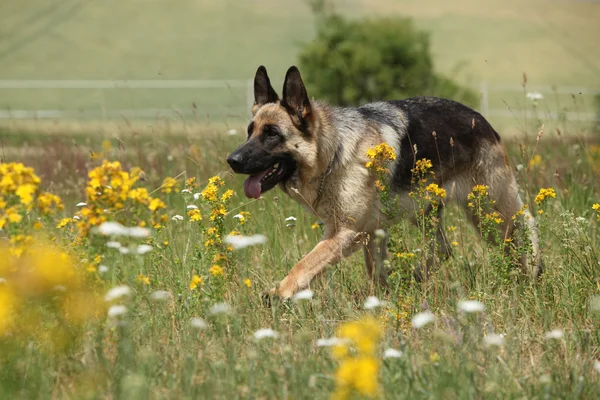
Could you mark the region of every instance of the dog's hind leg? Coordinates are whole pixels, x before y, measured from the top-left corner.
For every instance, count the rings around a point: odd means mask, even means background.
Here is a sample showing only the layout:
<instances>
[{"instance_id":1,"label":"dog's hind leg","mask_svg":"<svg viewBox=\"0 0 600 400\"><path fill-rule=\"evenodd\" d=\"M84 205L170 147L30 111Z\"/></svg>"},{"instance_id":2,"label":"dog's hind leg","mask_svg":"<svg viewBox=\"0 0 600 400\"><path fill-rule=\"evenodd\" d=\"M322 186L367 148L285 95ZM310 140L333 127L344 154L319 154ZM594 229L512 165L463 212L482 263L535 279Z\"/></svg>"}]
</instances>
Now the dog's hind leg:
<instances>
[{"instance_id":1,"label":"dog's hind leg","mask_svg":"<svg viewBox=\"0 0 600 400\"><path fill-rule=\"evenodd\" d=\"M488 186L489 197L493 202L492 207L499 215L502 220L498 225L500 240L506 243L509 238L517 250L521 253L518 262L522 270L533 279L539 277L542 271L542 265L539 246L538 234L535 220L528 210L523 210L523 203L520 196L516 179L508 163L506 156L502 148L499 144L487 151L481 167L475 177L475 184L480 184ZM481 221L467 206L467 199L464 199L464 206L472 217L472 221L476 228L481 234ZM517 234L522 228L526 228L527 232L526 245ZM489 234L486 239L492 243L497 244L494 235ZM505 245L505 251L509 253L509 246Z\"/></svg>"}]
</instances>

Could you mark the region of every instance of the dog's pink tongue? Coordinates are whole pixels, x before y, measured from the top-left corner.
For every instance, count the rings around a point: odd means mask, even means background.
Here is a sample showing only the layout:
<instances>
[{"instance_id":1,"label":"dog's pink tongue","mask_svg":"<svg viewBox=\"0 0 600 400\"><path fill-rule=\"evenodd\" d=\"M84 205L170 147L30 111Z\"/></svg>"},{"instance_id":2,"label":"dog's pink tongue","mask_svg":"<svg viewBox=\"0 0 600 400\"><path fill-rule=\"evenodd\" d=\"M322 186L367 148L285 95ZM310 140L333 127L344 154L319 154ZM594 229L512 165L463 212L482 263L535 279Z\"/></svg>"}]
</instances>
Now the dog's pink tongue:
<instances>
[{"instance_id":1,"label":"dog's pink tongue","mask_svg":"<svg viewBox=\"0 0 600 400\"><path fill-rule=\"evenodd\" d=\"M261 194L261 179L265 176L268 170L258 174L252 175L246 179L244 183L244 187L245 195L249 198L259 199Z\"/></svg>"}]
</instances>

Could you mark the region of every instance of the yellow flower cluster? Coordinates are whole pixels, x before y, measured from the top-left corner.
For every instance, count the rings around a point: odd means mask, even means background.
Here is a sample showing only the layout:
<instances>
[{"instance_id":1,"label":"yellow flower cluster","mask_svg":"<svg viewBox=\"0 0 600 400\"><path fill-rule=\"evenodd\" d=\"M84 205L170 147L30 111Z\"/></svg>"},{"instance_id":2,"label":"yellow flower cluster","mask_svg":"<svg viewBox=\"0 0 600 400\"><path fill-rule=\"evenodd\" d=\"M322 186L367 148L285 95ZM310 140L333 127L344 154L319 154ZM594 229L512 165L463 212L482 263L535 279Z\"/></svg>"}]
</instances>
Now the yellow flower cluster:
<instances>
[{"instance_id":1,"label":"yellow flower cluster","mask_svg":"<svg viewBox=\"0 0 600 400\"><path fill-rule=\"evenodd\" d=\"M495 212L490 213L486 213L484 217L487 221L491 221L497 224L501 224L503 221L504 220L500 217L499 213L494 211Z\"/></svg>"},{"instance_id":2,"label":"yellow flower cluster","mask_svg":"<svg viewBox=\"0 0 600 400\"><path fill-rule=\"evenodd\" d=\"M536 154L536 155L533 156L529 163L529 167L535 167L542 164L542 158L541 156Z\"/></svg>"},{"instance_id":3,"label":"yellow flower cluster","mask_svg":"<svg viewBox=\"0 0 600 400\"><path fill-rule=\"evenodd\" d=\"M401 299L398 301L396 309L388 306L385 311L381 316L381 319L384 324L388 324L392 323L396 326L402 331L407 332L411 327L411 321L410 317L411 311L413 307L411 298L408 296L401 296Z\"/></svg>"},{"instance_id":4,"label":"yellow flower cluster","mask_svg":"<svg viewBox=\"0 0 600 400\"><path fill-rule=\"evenodd\" d=\"M390 171L385 166L387 162L392 161L396 159L396 155L394 151L388 144L384 142L368 150L366 154L369 161L364 165L369 169L373 169L378 172L382 172L386 173Z\"/></svg>"},{"instance_id":5,"label":"yellow flower cluster","mask_svg":"<svg viewBox=\"0 0 600 400\"><path fill-rule=\"evenodd\" d=\"M199 209L190 209L187 214L191 221L201 221L202 219L201 214Z\"/></svg>"},{"instance_id":6,"label":"yellow flower cluster","mask_svg":"<svg viewBox=\"0 0 600 400\"><path fill-rule=\"evenodd\" d=\"M597 220L600 221L600 203L595 203L592 207L593 210L596 211L597 216Z\"/></svg>"},{"instance_id":7,"label":"yellow flower cluster","mask_svg":"<svg viewBox=\"0 0 600 400\"><path fill-rule=\"evenodd\" d=\"M556 194L553 188L542 188L536 196L534 200L536 204L541 205L542 202L547 198L556 198Z\"/></svg>"},{"instance_id":8,"label":"yellow flower cluster","mask_svg":"<svg viewBox=\"0 0 600 400\"><path fill-rule=\"evenodd\" d=\"M129 224L133 221L140 226L146 226L148 222L155 228L161 228L160 223L168 220L166 215L159 212L167 207L161 199L151 197L146 188L134 188L143 173L141 169L137 167L132 168L129 172L123 170L119 161L110 162L105 159L100 166L89 172L86 190L86 206L80 210L78 214L79 220L77 224L80 236L86 237L91 227L97 226L109 219ZM63 227L72 221L63 219L58 226ZM149 210L146 212L139 213L143 210Z\"/></svg>"},{"instance_id":9,"label":"yellow flower cluster","mask_svg":"<svg viewBox=\"0 0 600 400\"><path fill-rule=\"evenodd\" d=\"M347 399L355 392L367 397L375 397L379 395L380 391L378 380L379 364L376 353L378 343L382 336L382 329L373 316L366 316L360 320L345 323L340 328L337 335L343 342L333 347L332 351L335 357L340 360L340 364L335 374L336 388L332 399Z\"/></svg>"},{"instance_id":10,"label":"yellow flower cluster","mask_svg":"<svg viewBox=\"0 0 600 400\"><path fill-rule=\"evenodd\" d=\"M442 199L446 198L446 190L442 188L440 188L437 184L433 183L429 184L426 188L426 192L431 195L435 197L440 197L438 198Z\"/></svg>"},{"instance_id":11,"label":"yellow flower cluster","mask_svg":"<svg viewBox=\"0 0 600 400\"><path fill-rule=\"evenodd\" d=\"M416 161L415 166L411 171L416 174L422 175L429 171L433 167L432 162L428 159L424 158Z\"/></svg>"},{"instance_id":12,"label":"yellow flower cluster","mask_svg":"<svg viewBox=\"0 0 600 400\"><path fill-rule=\"evenodd\" d=\"M467 197L468 201L467 206L470 208L475 208L477 207L476 203L480 204L482 200L487 198L489 195L489 187L485 185L475 185L470 192ZM490 200L490 204L493 204L494 202Z\"/></svg>"},{"instance_id":13,"label":"yellow flower cluster","mask_svg":"<svg viewBox=\"0 0 600 400\"><path fill-rule=\"evenodd\" d=\"M400 253L396 253L396 257L403 260L409 260L417 256L416 255L416 254L408 252L398 252Z\"/></svg>"},{"instance_id":14,"label":"yellow flower cluster","mask_svg":"<svg viewBox=\"0 0 600 400\"><path fill-rule=\"evenodd\" d=\"M8 246L0 246L0 276L4 278L0 288L0 339L14 340L25 345L30 341L37 342L39 346L45 350L57 350L71 343L82 324L101 315L104 310L103 303L97 293L86 282L81 274L83 270L77 267L73 259L60 249L42 242L37 242L30 237L14 239L28 245L27 250L20 257L16 257ZM40 330L40 326L48 327Z\"/></svg>"},{"instance_id":15,"label":"yellow flower cluster","mask_svg":"<svg viewBox=\"0 0 600 400\"><path fill-rule=\"evenodd\" d=\"M209 271L213 276L223 276L224 272L224 270L221 266L215 264L214 266L213 264Z\"/></svg>"},{"instance_id":16,"label":"yellow flower cluster","mask_svg":"<svg viewBox=\"0 0 600 400\"><path fill-rule=\"evenodd\" d=\"M34 169L21 163L0 163L0 229L6 229L7 226L19 224L22 220L25 213L30 212L35 209L43 216L54 214L56 210L62 210L64 207L59 197L50 193L44 192L40 192L39 187L41 180L35 173Z\"/></svg>"},{"instance_id":17,"label":"yellow flower cluster","mask_svg":"<svg viewBox=\"0 0 600 400\"><path fill-rule=\"evenodd\" d=\"M166 177L163 181L161 187L161 191L164 193L168 193L177 192L178 190L178 181L174 178L170 177Z\"/></svg>"},{"instance_id":18,"label":"yellow flower cluster","mask_svg":"<svg viewBox=\"0 0 600 400\"><path fill-rule=\"evenodd\" d=\"M194 290L195 289L199 286L202 286L204 283L204 279L198 276L199 275L194 275L189 285L190 290Z\"/></svg>"}]
</instances>

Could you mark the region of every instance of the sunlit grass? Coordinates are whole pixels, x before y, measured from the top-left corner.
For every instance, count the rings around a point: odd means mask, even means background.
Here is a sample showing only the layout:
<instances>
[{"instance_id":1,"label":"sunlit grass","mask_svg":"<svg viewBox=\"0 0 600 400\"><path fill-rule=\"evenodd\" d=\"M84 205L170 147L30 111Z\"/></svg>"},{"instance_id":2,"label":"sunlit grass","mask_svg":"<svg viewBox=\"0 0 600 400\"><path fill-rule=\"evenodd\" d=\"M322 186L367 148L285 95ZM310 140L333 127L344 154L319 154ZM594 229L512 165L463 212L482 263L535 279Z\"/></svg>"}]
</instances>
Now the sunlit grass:
<instances>
[{"instance_id":1,"label":"sunlit grass","mask_svg":"<svg viewBox=\"0 0 600 400\"><path fill-rule=\"evenodd\" d=\"M19 161L36 169L40 190L59 195L65 207L42 219L41 211L21 203L29 191L2 192L3 200L18 208L22 219L2 231L3 249L13 254L0 259L0 315L1 353L0 390L10 398L62 397L207 398L325 398L357 391L366 395L378 392L383 398L478 398L567 397L593 398L599 387L600 270L599 253L600 153L597 140L542 137L538 143L513 141L506 144L526 202L538 220L546 272L535 286L506 272L496 250L480 240L458 207L448 205L444 223L455 255L422 284L394 280L388 293L368 281L358 253L316 279L310 290L288 303L264 307L260 294L271 287L317 243L321 230L318 221L276 189L259 200L247 200L241 191L243 178L231 175L224 159L241 138L222 132L200 136L155 137L127 132L115 137L28 136L30 153L21 152L23 143L11 136L14 152L4 151L3 162ZM32 281L13 278L23 267L15 262L47 242L58 254L65 253L90 294L68 303L65 296L81 293L70 289L24 300L35 314L15 313L13 305ZM414 265L424 246L419 231L402 223L393 238L398 251L390 255L390 266L399 271ZM98 304L100 315L83 319L83 325L65 325L73 315L88 315L55 304ZM77 225L103 215L122 223L97 230L104 220L81 231ZM54 331L64 325L70 346L49 346ZM85 190L110 172L112 179L100 184L113 188L98 196ZM255 238L246 248L224 239L230 234ZM350 324L344 323L364 318L381 332ZM157 198L166 206L153 213L150 198ZM25 332L28 321L35 321L35 335ZM356 342L348 348L337 348L348 338ZM79 217L58 228L61 219Z\"/></svg>"}]
</instances>

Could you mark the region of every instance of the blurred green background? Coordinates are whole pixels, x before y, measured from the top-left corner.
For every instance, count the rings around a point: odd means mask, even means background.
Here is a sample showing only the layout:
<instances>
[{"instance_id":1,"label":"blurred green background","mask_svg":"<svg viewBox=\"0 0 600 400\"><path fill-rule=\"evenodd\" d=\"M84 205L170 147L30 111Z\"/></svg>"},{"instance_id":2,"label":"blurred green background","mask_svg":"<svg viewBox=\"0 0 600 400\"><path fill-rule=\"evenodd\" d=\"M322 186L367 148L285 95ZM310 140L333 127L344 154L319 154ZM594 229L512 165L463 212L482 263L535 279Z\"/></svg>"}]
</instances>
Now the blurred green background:
<instances>
[{"instance_id":1,"label":"blurred green background","mask_svg":"<svg viewBox=\"0 0 600 400\"><path fill-rule=\"evenodd\" d=\"M0 116L4 121L32 117L93 120L179 118L242 125L248 118L249 82L260 64L266 65L276 89L280 90L283 76L289 66L298 63L298 55L303 45L315 37L315 20L306 2L286 0L171 0L84 1L80 0L5 0L0 3ZM364 0L338 0L333 2L338 12L350 18L378 15L399 15L412 17L417 27L430 32L434 69L484 95L480 110L501 130L508 132L528 130L528 121L534 120L567 131L572 127L588 129L597 117L593 96L600 93L600 2L569 0L460 0L456 1ZM535 107L525 93L540 91L544 97ZM105 88L113 84L105 80L129 80L118 89ZM51 82L47 80L82 80L76 83ZM524 72L527 77L527 88L522 87ZM68 84L81 88L64 88Z\"/></svg>"}]
</instances>

